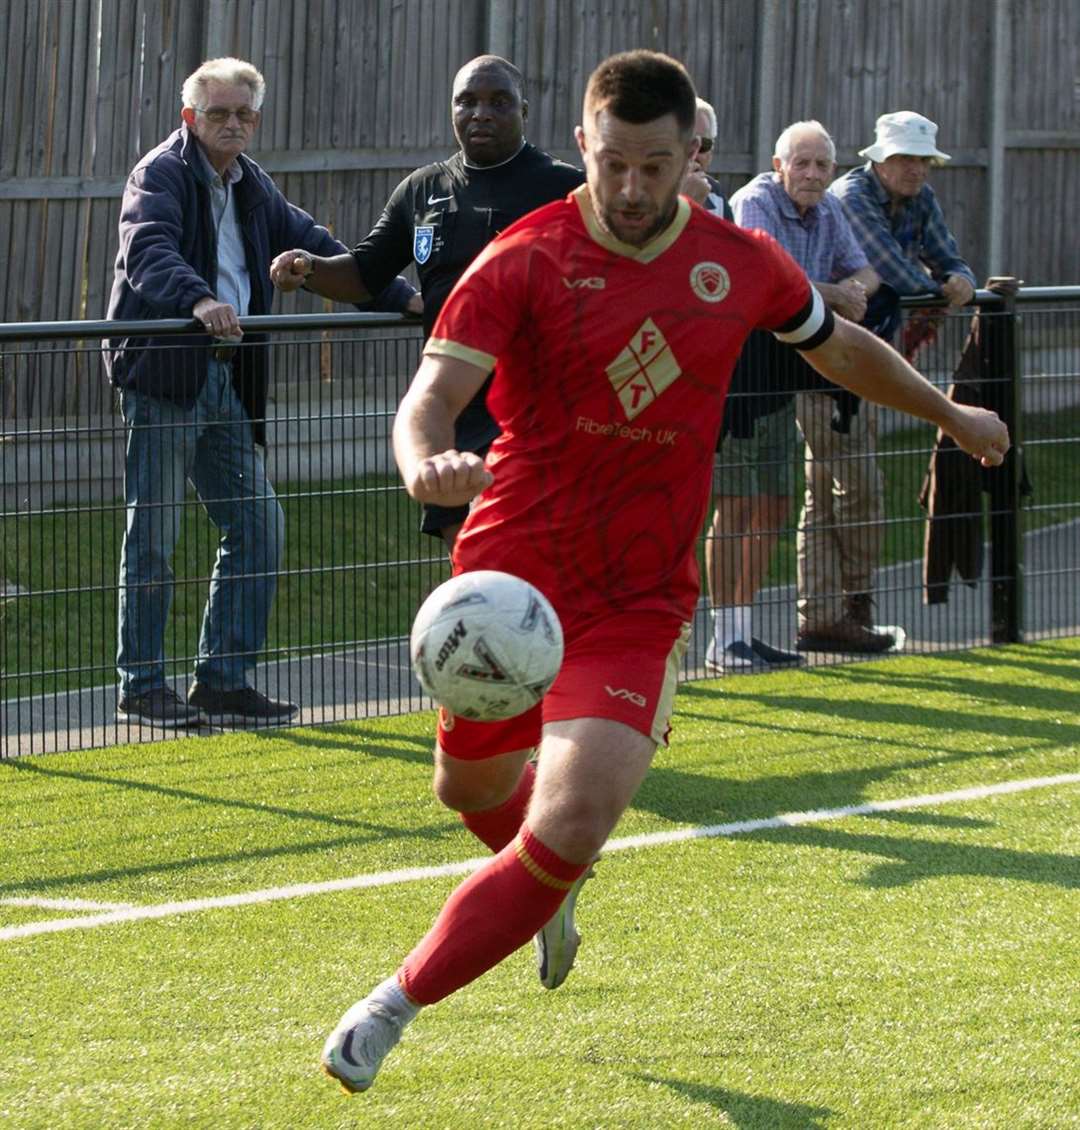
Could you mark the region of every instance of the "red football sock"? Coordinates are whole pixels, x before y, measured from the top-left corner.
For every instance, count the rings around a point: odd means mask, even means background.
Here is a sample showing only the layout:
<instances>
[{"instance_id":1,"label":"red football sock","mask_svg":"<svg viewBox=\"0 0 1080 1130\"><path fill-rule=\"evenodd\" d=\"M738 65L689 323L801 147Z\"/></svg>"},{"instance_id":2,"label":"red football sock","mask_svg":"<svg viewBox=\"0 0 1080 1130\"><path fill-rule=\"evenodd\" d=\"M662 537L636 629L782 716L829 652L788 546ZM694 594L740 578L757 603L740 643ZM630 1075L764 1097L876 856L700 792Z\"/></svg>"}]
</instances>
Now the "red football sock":
<instances>
[{"instance_id":1,"label":"red football sock","mask_svg":"<svg viewBox=\"0 0 1080 1130\"><path fill-rule=\"evenodd\" d=\"M467 828L479 839L494 852L498 852L511 842L524 822L535 778L535 768L532 762L527 762L513 794L499 806L487 810L461 813L460 818Z\"/></svg>"},{"instance_id":2,"label":"red football sock","mask_svg":"<svg viewBox=\"0 0 1080 1130\"><path fill-rule=\"evenodd\" d=\"M451 894L430 931L406 958L396 976L411 999L424 1006L435 1003L480 976L524 944L553 916L572 885L590 866L568 863L540 842L523 824L516 838Z\"/></svg>"}]
</instances>

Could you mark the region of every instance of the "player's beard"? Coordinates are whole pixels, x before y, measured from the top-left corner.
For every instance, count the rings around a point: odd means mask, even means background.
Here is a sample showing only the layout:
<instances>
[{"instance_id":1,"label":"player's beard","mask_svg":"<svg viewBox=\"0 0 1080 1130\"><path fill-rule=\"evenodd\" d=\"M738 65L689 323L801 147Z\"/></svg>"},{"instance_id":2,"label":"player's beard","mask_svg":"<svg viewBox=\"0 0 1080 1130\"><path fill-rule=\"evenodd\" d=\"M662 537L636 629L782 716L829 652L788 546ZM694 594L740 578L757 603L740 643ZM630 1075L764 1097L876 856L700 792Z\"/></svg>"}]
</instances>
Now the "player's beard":
<instances>
[{"instance_id":1,"label":"player's beard","mask_svg":"<svg viewBox=\"0 0 1080 1130\"><path fill-rule=\"evenodd\" d=\"M622 210L613 204L603 209L598 215L601 224L610 234L620 241L636 247L644 246L668 227L675 217L678 201L678 193L675 189L657 210L652 222L629 230L620 231L620 225L617 220L618 213Z\"/></svg>"}]
</instances>

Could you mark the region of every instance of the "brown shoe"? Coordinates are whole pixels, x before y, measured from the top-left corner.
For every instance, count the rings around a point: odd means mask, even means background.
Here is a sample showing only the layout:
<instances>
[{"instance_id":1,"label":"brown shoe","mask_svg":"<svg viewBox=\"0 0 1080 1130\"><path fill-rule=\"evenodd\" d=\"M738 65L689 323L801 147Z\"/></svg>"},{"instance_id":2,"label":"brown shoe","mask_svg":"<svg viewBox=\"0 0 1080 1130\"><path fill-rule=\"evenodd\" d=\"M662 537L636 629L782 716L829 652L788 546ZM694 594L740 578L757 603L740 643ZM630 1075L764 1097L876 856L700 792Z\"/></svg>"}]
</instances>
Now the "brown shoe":
<instances>
[{"instance_id":1,"label":"brown shoe","mask_svg":"<svg viewBox=\"0 0 1080 1130\"><path fill-rule=\"evenodd\" d=\"M869 592L848 594L845 599L845 619L849 620L870 630L874 630L873 613L874 600Z\"/></svg>"},{"instance_id":2,"label":"brown shoe","mask_svg":"<svg viewBox=\"0 0 1080 1130\"><path fill-rule=\"evenodd\" d=\"M898 643L897 636L890 631L865 626L847 617L832 625L820 628L803 630L797 635L796 648L799 652L811 651L876 654L894 650Z\"/></svg>"}]
</instances>

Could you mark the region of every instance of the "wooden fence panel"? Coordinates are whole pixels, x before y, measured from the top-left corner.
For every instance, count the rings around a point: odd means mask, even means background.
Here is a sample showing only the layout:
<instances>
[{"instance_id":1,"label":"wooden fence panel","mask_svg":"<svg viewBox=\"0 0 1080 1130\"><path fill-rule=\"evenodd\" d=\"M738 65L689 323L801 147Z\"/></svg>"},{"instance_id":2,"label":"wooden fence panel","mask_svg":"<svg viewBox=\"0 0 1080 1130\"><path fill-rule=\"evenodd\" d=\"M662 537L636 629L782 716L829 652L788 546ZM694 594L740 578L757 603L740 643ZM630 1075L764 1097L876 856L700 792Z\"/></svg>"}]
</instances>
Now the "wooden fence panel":
<instances>
[{"instance_id":1,"label":"wooden fence panel","mask_svg":"<svg viewBox=\"0 0 1080 1130\"><path fill-rule=\"evenodd\" d=\"M1080 248L1068 224L1080 198L1080 9L1075 0L683 0L415 0L98 0L5 0L7 40L0 48L4 110L0 141L0 253L13 268L0 274L0 321L101 317L110 291L121 185L134 162L178 125L180 83L210 50L251 58L267 77L268 95L253 151L293 199L350 244L367 232L396 182L414 166L455 149L449 114L449 89L458 66L482 50L497 49L517 62L526 76L530 106L527 135L540 146L576 160L573 134L588 73L609 52L642 45L683 58L698 86L719 111L719 141L713 170L729 193L758 171L758 139L799 117L819 116L837 140L845 168L872 138L874 118L883 110L914 107L940 123L940 145L956 159L932 178L961 247L980 275L985 271L991 172L1005 185L1001 259L1030 282L1065 283L1080 279ZM22 366L17 381L4 377L4 404L84 407L105 395L94 382L56 361ZM994 145L990 116L994 27L1005 26L1008 60L1004 153ZM316 309L317 299L304 295L283 301L282 309Z\"/></svg>"}]
</instances>

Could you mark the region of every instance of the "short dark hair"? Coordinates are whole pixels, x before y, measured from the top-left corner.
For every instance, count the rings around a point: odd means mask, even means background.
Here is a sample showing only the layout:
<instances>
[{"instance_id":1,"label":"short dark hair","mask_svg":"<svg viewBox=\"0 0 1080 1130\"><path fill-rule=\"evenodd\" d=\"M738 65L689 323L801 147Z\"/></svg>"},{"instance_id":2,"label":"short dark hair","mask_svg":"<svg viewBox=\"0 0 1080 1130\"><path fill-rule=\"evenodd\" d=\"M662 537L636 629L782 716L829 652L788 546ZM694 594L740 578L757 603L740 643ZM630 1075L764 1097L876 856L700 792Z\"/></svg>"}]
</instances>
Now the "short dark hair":
<instances>
[{"instance_id":1,"label":"short dark hair","mask_svg":"<svg viewBox=\"0 0 1080 1130\"><path fill-rule=\"evenodd\" d=\"M643 49L638 49L610 56L598 65L589 78L585 96L585 114L594 114L605 108L623 121L639 124L653 121L669 113L674 115L681 131L691 135L695 124L697 97L693 84L684 66L669 55Z\"/></svg>"}]
</instances>

